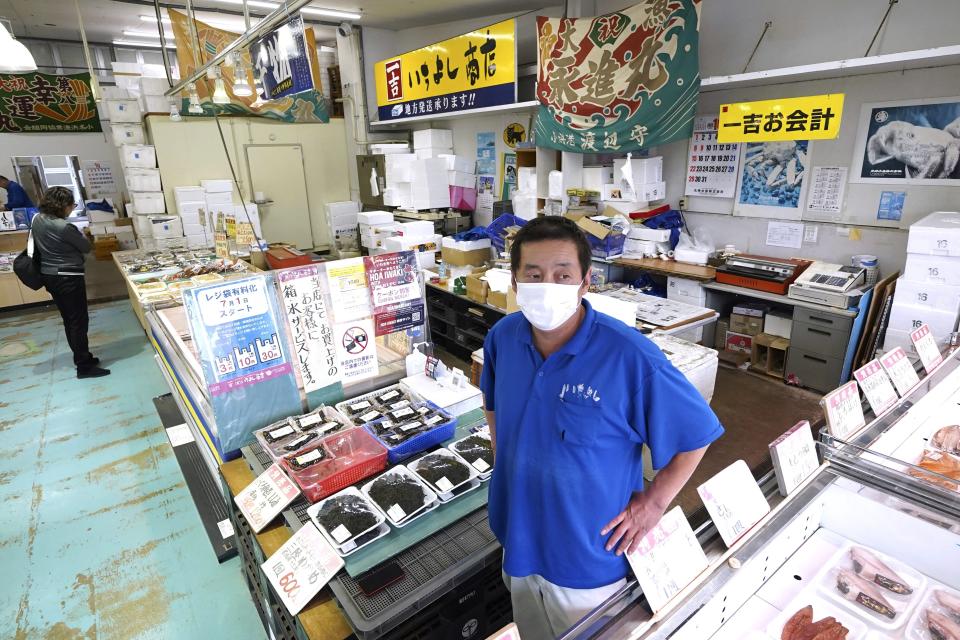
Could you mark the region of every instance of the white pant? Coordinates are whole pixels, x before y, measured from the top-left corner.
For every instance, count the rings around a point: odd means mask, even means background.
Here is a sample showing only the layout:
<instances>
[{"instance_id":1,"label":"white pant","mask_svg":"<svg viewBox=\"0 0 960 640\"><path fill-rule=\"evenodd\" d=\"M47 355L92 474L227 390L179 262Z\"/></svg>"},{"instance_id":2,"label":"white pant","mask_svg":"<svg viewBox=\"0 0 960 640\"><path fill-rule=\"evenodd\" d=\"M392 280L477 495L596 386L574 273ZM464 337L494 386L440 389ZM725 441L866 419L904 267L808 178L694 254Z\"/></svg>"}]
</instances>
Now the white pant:
<instances>
[{"instance_id":1,"label":"white pant","mask_svg":"<svg viewBox=\"0 0 960 640\"><path fill-rule=\"evenodd\" d=\"M610 585L593 589L575 589L562 587L551 583L538 575L516 578L503 573L503 580L511 595L514 619L523 640L553 640L565 632L583 617L602 603L626 584L625 578Z\"/></svg>"}]
</instances>

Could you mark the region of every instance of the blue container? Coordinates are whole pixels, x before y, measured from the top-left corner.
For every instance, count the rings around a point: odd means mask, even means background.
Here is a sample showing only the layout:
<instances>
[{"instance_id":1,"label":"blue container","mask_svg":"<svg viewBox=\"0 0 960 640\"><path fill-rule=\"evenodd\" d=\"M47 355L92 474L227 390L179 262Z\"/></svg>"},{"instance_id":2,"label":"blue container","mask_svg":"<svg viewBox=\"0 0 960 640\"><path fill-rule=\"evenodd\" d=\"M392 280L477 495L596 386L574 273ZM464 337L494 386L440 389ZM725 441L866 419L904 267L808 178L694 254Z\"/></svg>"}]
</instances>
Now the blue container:
<instances>
[{"instance_id":1,"label":"blue container","mask_svg":"<svg viewBox=\"0 0 960 640\"><path fill-rule=\"evenodd\" d=\"M605 259L622 255L625 242L627 236L624 234L610 234L601 240L590 234L585 234L591 247L592 256Z\"/></svg>"},{"instance_id":2,"label":"blue container","mask_svg":"<svg viewBox=\"0 0 960 640\"><path fill-rule=\"evenodd\" d=\"M522 226L526 224L525 220L517 217L512 214L503 214L495 220L486 228L492 244L498 253L503 252L505 248L504 230L509 227L514 226Z\"/></svg>"},{"instance_id":3,"label":"blue container","mask_svg":"<svg viewBox=\"0 0 960 640\"><path fill-rule=\"evenodd\" d=\"M381 418L363 426L379 442L388 450L388 460L390 464L397 464L410 457L442 443L452 438L455 434L457 422L457 418L451 416L432 403L426 401L422 406L427 406L433 411L445 417L446 421L439 424L431 430L420 434L394 447L379 438L375 426L387 418Z\"/></svg>"}]
</instances>

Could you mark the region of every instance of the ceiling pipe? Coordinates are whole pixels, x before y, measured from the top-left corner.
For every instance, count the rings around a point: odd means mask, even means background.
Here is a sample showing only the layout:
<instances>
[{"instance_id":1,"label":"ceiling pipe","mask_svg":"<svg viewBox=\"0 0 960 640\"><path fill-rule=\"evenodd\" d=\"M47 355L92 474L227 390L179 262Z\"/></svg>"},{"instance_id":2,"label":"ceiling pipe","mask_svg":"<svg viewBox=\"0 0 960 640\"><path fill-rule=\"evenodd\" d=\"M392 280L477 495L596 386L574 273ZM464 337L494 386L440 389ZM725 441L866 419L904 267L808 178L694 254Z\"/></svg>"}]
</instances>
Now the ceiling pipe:
<instances>
[{"instance_id":1,"label":"ceiling pipe","mask_svg":"<svg viewBox=\"0 0 960 640\"><path fill-rule=\"evenodd\" d=\"M160 38L161 49L161 53L165 74L169 87L173 87L173 83L168 56L164 28L159 0L154 0L154 6Z\"/></svg>"}]
</instances>

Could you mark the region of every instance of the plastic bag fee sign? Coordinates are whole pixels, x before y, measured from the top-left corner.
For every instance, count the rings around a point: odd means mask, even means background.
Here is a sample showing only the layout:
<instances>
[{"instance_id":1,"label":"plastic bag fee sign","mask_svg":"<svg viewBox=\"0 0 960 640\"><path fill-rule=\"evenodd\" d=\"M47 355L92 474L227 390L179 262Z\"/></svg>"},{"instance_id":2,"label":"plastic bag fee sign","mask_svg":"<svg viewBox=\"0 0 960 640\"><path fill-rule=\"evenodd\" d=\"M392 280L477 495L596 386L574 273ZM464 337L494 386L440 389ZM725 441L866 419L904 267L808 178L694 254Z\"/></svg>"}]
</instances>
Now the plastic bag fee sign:
<instances>
[{"instance_id":1,"label":"plastic bag fee sign","mask_svg":"<svg viewBox=\"0 0 960 640\"><path fill-rule=\"evenodd\" d=\"M896 402L898 398L891 382L879 361L875 359L869 362L861 368L855 371L854 375L868 401L874 414L878 416Z\"/></svg>"},{"instance_id":2,"label":"plastic bag fee sign","mask_svg":"<svg viewBox=\"0 0 960 640\"><path fill-rule=\"evenodd\" d=\"M235 501L254 531L258 533L295 499L300 492L296 485L285 475L278 464L274 463L236 496Z\"/></svg>"},{"instance_id":3,"label":"plastic bag fee sign","mask_svg":"<svg viewBox=\"0 0 960 640\"><path fill-rule=\"evenodd\" d=\"M931 373L933 369L943 361L942 355L927 324L923 324L916 330L910 333L910 337L913 344L927 373Z\"/></svg>"},{"instance_id":4,"label":"plastic bag fee sign","mask_svg":"<svg viewBox=\"0 0 960 640\"><path fill-rule=\"evenodd\" d=\"M343 559L339 557L312 522L308 522L260 566L291 615L296 616L344 565Z\"/></svg>"},{"instance_id":5,"label":"plastic bag fee sign","mask_svg":"<svg viewBox=\"0 0 960 640\"><path fill-rule=\"evenodd\" d=\"M856 381L850 381L823 397L821 404L825 410L828 430L834 437L843 438L857 431L866 425Z\"/></svg>"},{"instance_id":6,"label":"plastic bag fee sign","mask_svg":"<svg viewBox=\"0 0 960 640\"><path fill-rule=\"evenodd\" d=\"M894 384L898 393L902 397L906 395L915 385L919 383L919 378L902 347L898 347L885 354L880 359L881 364Z\"/></svg>"}]
</instances>

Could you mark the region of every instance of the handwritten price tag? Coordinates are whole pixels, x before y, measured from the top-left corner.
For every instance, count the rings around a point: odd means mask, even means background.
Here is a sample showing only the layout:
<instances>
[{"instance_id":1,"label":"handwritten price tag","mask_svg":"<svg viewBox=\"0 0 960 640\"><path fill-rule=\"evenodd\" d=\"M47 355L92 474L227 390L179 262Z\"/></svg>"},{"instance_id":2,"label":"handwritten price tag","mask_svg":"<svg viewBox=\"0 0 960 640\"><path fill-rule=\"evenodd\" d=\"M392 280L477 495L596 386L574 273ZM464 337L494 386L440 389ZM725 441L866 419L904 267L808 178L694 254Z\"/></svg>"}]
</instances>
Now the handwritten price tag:
<instances>
[{"instance_id":1,"label":"handwritten price tag","mask_svg":"<svg viewBox=\"0 0 960 640\"><path fill-rule=\"evenodd\" d=\"M923 323L917 330L911 332L910 337L913 344L927 373L931 373L933 369L943 361L943 358L928 325Z\"/></svg>"},{"instance_id":2,"label":"handwritten price tag","mask_svg":"<svg viewBox=\"0 0 960 640\"><path fill-rule=\"evenodd\" d=\"M822 398L821 402L826 414L828 431L835 437L843 438L861 429L866 423L863 412L856 380L851 381L829 393Z\"/></svg>"},{"instance_id":3,"label":"handwritten price tag","mask_svg":"<svg viewBox=\"0 0 960 640\"><path fill-rule=\"evenodd\" d=\"M344 565L343 559L337 554L312 522L307 522L304 526L261 565L270 582L291 615L297 615Z\"/></svg>"},{"instance_id":4,"label":"handwritten price tag","mask_svg":"<svg viewBox=\"0 0 960 640\"><path fill-rule=\"evenodd\" d=\"M708 560L681 509L678 505L665 514L654 528L645 535L637 550L627 558L654 613L660 610L678 593L708 567Z\"/></svg>"},{"instance_id":5,"label":"handwritten price tag","mask_svg":"<svg viewBox=\"0 0 960 640\"><path fill-rule=\"evenodd\" d=\"M738 460L698 487L698 492L713 521L726 545L730 546L768 513L770 508L744 460Z\"/></svg>"},{"instance_id":6,"label":"handwritten price tag","mask_svg":"<svg viewBox=\"0 0 960 640\"><path fill-rule=\"evenodd\" d=\"M255 532L259 532L296 498L300 492L297 486L282 472L279 464L275 463L240 492L235 498L236 503Z\"/></svg>"},{"instance_id":7,"label":"handwritten price tag","mask_svg":"<svg viewBox=\"0 0 960 640\"><path fill-rule=\"evenodd\" d=\"M919 383L919 378L911 363L902 347L898 347L885 354L880 359L881 364L893 383L897 391L901 397L905 396L913 387Z\"/></svg>"},{"instance_id":8,"label":"handwritten price tag","mask_svg":"<svg viewBox=\"0 0 960 640\"><path fill-rule=\"evenodd\" d=\"M770 451L778 481L778 485L781 495L787 496L819 467L819 463L809 421L801 421L794 426L769 445Z\"/></svg>"},{"instance_id":9,"label":"handwritten price tag","mask_svg":"<svg viewBox=\"0 0 960 640\"><path fill-rule=\"evenodd\" d=\"M854 372L854 376L867 399L873 412L877 416L896 403L898 396L887 374L878 360L873 360Z\"/></svg>"}]
</instances>

